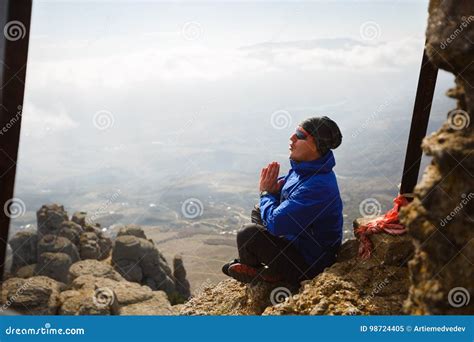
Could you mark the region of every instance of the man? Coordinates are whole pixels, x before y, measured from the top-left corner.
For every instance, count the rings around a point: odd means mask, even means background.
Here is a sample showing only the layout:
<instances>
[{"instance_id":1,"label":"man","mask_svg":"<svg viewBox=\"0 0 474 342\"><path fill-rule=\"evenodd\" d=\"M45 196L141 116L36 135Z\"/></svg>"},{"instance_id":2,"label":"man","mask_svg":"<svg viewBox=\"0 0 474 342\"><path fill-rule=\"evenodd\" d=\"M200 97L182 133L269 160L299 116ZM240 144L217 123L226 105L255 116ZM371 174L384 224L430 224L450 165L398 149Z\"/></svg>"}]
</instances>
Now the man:
<instances>
[{"instance_id":1,"label":"man","mask_svg":"<svg viewBox=\"0 0 474 342\"><path fill-rule=\"evenodd\" d=\"M261 280L269 282L284 281L294 285L305 279L310 279L335 262L336 254L341 243L343 222L342 203L335 175L332 169L336 165L332 150L338 147L342 140L341 132L335 122L325 116L311 118L303 121L290 138L290 160L291 168L286 176L278 178L280 165L274 161L260 171L260 202L252 212L252 224L245 225L237 236L237 243L239 258L223 266L222 270L225 274L245 283Z\"/></svg>"}]
</instances>

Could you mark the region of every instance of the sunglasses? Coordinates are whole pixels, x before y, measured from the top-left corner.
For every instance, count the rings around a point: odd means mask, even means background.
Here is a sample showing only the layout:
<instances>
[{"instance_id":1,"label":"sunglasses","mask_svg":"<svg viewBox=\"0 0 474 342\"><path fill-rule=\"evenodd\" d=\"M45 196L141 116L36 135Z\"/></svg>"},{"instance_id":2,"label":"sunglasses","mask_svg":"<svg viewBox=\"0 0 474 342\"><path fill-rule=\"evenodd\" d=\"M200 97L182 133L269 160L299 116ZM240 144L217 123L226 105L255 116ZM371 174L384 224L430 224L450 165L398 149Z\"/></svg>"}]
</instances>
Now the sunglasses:
<instances>
[{"instance_id":1,"label":"sunglasses","mask_svg":"<svg viewBox=\"0 0 474 342\"><path fill-rule=\"evenodd\" d=\"M308 136L308 134L302 130L300 129L302 128L297 128L295 132L295 134L298 140L305 140Z\"/></svg>"}]
</instances>

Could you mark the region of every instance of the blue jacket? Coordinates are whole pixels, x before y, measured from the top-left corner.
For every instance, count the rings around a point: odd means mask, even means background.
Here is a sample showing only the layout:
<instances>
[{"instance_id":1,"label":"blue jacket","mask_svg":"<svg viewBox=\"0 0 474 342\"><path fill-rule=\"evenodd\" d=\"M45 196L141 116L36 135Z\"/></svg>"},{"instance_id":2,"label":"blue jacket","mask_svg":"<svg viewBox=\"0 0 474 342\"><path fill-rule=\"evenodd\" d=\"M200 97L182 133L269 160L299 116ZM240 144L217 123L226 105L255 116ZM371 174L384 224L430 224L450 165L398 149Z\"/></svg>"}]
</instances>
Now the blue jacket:
<instances>
[{"instance_id":1,"label":"blue jacket","mask_svg":"<svg viewBox=\"0 0 474 342\"><path fill-rule=\"evenodd\" d=\"M335 174L332 170L335 165L334 154L330 151L319 159L308 162L296 162L290 159L291 168L288 174L284 177L285 182L279 194L274 195L270 194L261 197L260 202L261 217L268 231L275 236L282 236L293 243L311 267L312 273L316 274L335 262L335 255L342 241L342 230L343 224L342 203Z\"/></svg>"}]
</instances>

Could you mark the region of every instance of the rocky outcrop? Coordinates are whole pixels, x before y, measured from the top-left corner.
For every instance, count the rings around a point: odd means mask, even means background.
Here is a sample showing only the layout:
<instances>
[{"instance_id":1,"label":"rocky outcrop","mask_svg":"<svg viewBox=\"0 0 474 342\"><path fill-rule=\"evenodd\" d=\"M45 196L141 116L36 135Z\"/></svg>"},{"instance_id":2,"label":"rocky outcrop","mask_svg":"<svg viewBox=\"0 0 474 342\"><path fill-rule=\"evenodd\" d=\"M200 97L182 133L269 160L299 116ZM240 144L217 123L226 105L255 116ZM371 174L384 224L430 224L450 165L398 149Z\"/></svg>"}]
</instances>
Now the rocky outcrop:
<instances>
[{"instance_id":1,"label":"rocky outcrop","mask_svg":"<svg viewBox=\"0 0 474 342\"><path fill-rule=\"evenodd\" d=\"M149 286L152 290L162 290L167 294L173 303L182 302L190 296L190 290L189 283L186 278L186 272L182 260L178 257L174 263L174 272L173 274L165 258L159 251L152 240L147 239L146 235L141 228L135 225L130 225L121 228L117 237L115 243L112 253L112 263L116 271L129 281L137 282L141 284Z\"/></svg>"},{"instance_id":2,"label":"rocky outcrop","mask_svg":"<svg viewBox=\"0 0 474 342\"><path fill-rule=\"evenodd\" d=\"M93 259L102 260L108 257L112 248L112 240L104 235L100 230L100 225L93 226L86 224L86 212L76 212L70 220L62 205L50 204L41 207L37 212L38 231L21 231L11 238L9 243L12 249L13 260L10 273L21 278L26 278L36 275L42 275L50 277L58 281L67 283L69 279L69 266L82 259Z\"/></svg>"},{"instance_id":3,"label":"rocky outcrop","mask_svg":"<svg viewBox=\"0 0 474 342\"><path fill-rule=\"evenodd\" d=\"M303 282L300 289L291 287L287 284L278 284L258 283L254 285L245 285L233 280L227 280L220 283L216 286L206 288L180 308L180 314L189 315L214 315L218 314L233 315L261 314L268 315L318 315L327 314L350 315L389 314L402 314L402 302L407 297L409 284L408 270L406 261L410 256L413 248L411 239L404 236L393 236L385 234L374 234L370 238L374 244L372 257L367 260L362 260L357 257L359 245L357 240L349 240L341 248L337 262L313 279Z\"/></svg>"},{"instance_id":4,"label":"rocky outcrop","mask_svg":"<svg viewBox=\"0 0 474 342\"><path fill-rule=\"evenodd\" d=\"M60 229L63 222L68 220L67 213L62 205L54 204L49 205L44 205L37 211L37 215L38 233L40 239L45 235L51 234L56 235L58 234Z\"/></svg>"},{"instance_id":5,"label":"rocky outcrop","mask_svg":"<svg viewBox=\"0 0 474 342\"><path fill-rule=\"evenodd\" d=\"M173 258L173 276L177 292L183 299L188 300L191 295L190 284L186 277L186 269L185 271L183 260L181 256L178 255Z\"/></svg>"},{"instance_id":6,"label":"rocky outcrop","mask_svg":"<svg viewBox=\"0 0 474 342\"><path fill-rule=\"evenodd\" d=\"M432 162L427 168L420 183L416 187L414 201L401 211L401 220L408 226L408 230L416 245L415 257L409 263L411 285L408 299L405 303L406 314L474 314L474 302L471 297L474 293L474 267L474 232L472 228L474 224L474 128L471 120L474 109L474 51L473 47L474 35L474 2L464 2L431 0L429 10L429 21L427 31L427 49L431 61L437 66L453 73L456 77L456 87L449 91L449 95L457 99L457 108L449 113L447 122L436 132L424 139L422 147L426 155L432 157Z\"/></svg>"},{"instance_id":7,"label":"rocky outcrop","mask_svg":"<svg viewBox=\"0 0 474 342\"><path fill-rule=\"evenodd\" d=\"M176 262L177 266L174 277L165 259L151 240L147 240L144 232L139 226L133 225L122 227L114 253L114 267L110 263L110 256L112 248L112 240L104 235L100 229L100 225L89 225L85 212L77 212L69 219L62 205L43 205L37 213L39 231L21 231L10 240L13 253L13 265L10 277L2 285L1 303L4 310L11 308L25 314L108 315L165 315L176 314L176 310L171 306L169 298L176 302L183 301L189 288L182 260ZM174 279L180 279L179 293Z\"/></svg>"}]
</instances>

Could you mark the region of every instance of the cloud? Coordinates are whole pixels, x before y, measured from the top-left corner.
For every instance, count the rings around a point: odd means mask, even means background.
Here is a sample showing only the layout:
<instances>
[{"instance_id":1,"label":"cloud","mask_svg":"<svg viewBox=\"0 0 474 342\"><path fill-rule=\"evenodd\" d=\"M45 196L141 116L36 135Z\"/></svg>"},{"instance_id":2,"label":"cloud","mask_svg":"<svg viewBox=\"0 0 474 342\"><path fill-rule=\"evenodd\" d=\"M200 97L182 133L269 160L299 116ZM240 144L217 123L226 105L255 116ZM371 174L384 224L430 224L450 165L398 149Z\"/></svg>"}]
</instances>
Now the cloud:
<instances>
[{"instance_id":1,"label":"cloud","mask_svg":"<svg viewBox=\"0 0 474 342\"><path fill-rule=\"evenodd\" d=\"M259 44L236 49L213 48L196 45L179 48L159 49L146 48L126 53L114 54L112 47L110 55L82 58L81 57L61 59L58 48L58 60L40 61L32 61L28 71L32 86L42 88L50 86L55 83L63 85L72 85L86 89L92 87L121 88L145 81L162 81L168 83L215 81L248 75L262 75L273 72L290 72L312 70L348 70L363 72L367 70L392 71L414 63L418 63L423 45L422 37L370 44L351 39L330 39Z\"/></svg>"},{"instance_id":2,"label":"cloud","mask_svg":"<svg viewBox=\"0 0 474 342\"><path fill-rule=\"evenodd\" d=\"M79 124L73 120L64 108L60 105L56 105L46 109L41 108L35 105L30 101L26 101L23 108L22 125L22 131L26 136L41 137L53 132L65 131L77 127Z\"/></svg>"}]
</instances>

